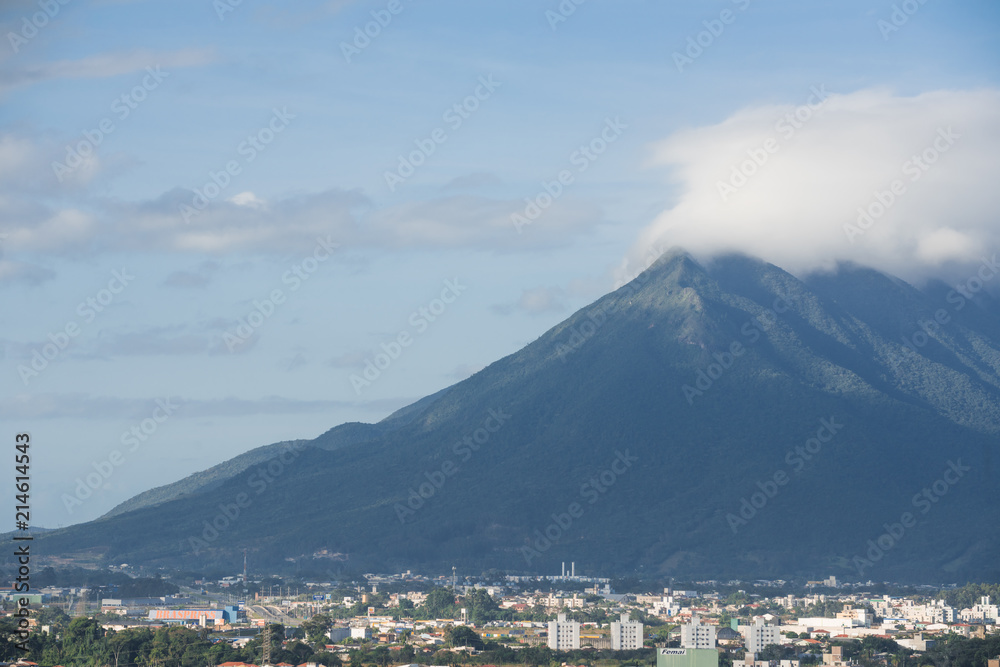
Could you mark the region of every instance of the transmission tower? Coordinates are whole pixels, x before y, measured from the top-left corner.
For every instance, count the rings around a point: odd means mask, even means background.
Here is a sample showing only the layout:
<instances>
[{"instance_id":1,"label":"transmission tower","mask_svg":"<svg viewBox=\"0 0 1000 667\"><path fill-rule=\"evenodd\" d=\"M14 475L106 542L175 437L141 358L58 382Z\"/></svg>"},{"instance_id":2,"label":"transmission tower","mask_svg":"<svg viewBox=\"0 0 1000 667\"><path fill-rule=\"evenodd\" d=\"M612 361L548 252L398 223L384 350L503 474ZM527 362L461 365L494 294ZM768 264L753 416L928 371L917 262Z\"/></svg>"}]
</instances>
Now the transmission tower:
<instances>
[{"instance_id":1,"label":"transmission tower","mask_svg":"<svg viewBox=\"0 0 1000 667\"><path fill-rule=\"evenodd\" d=\"M265 621L263 632L263 644L262 663L262 667L271 665L271 639L269 629L269 623Z\"/></svg>"}]
</instances>

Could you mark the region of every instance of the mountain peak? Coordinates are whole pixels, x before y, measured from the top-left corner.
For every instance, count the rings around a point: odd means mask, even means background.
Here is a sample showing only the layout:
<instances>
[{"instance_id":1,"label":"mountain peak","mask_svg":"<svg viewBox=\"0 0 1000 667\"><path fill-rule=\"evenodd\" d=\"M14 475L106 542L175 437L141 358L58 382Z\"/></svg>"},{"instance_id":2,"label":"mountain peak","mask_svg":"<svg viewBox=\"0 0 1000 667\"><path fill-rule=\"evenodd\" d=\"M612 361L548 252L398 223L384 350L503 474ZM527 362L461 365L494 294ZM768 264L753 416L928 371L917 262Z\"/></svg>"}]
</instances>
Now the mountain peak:
<instances>
[{"instance_id":1,"label":"mountain peak","mask_svg":"<svg viewBox=\"0 0 1000 667\"><path fill-rule=\"evenodd\" d=\"M965 508L1000 506L995 479L995 434L1000 428L1000 336L996 319L968 319L969 308L948 310L949 322L922 330L918 324L950 303L877 274L857 271L805 281L758 259L735 253L701 264L682 248L671 248L629 283L573 314L525 347L450 388L410 405L376 425L342 424L281 460L279 484L261 483L262 458L285 451L260 449L184 486L185 494L85 524L42 535L46 553L103 553L110 562L134 561L202 568L229 565L250 548L261 566L325 569L311 554L324 550L344 554L359 571L496 567L515 572L555 571L559 560L573 560L592 571L615 574L640 570L674 576L837 576L943 580L994 573L1000 529ZM948 493L885 558L858 571L858 556L911 506L905 501L935 481L952 461L968 470ZM248 491L265 494L212 537L213 515ZM574 505L584 509L569 523L551 523ZM801 508L809 507L810 521L801 521ZM540 533L552 543L539 548Z\"/></svg>"}]
</instances>

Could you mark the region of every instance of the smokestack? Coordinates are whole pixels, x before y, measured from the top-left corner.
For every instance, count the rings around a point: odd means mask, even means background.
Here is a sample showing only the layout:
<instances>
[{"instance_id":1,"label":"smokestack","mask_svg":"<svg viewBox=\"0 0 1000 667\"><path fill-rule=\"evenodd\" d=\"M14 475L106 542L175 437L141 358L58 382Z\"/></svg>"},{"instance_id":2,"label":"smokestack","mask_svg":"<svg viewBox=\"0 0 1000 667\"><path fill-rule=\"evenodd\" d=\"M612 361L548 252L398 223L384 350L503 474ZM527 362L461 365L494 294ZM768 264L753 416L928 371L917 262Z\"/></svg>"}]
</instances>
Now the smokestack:
<instances>
[{"instance_id":1,"label":"smokestack","mask_svg":"<svg viewBox=\"0 0 1000 667\"><path fill-rule=\"evenodd\" d=\"M575 562L571 562L571 576L575 577Z\"/></svg>"},{"instance_id":2,"label":"smokestack","mask_svg":"<svg viewBox=\"0 0 1000 667\"><path fill-rule=\"evenodd\" d=\"M565 562L562 562L562 565L561 576L564 577L566 576L565 566Z\"/></svg>"}]
</instances>

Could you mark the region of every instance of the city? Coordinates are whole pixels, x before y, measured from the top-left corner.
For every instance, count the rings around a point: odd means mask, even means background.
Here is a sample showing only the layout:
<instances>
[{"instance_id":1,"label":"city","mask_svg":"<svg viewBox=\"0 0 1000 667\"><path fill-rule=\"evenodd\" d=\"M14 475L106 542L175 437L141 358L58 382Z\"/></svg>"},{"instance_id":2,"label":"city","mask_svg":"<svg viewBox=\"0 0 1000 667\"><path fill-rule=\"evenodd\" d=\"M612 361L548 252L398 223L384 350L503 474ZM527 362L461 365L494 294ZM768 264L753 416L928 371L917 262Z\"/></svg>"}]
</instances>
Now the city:
<instances>
[{"instance_id":1,"label":"city","mask_svg":"<svg viewBox=\"0 0 1000 667\"><path fill-rule=\"evenodd\" d=\"M654 665L658 667L861 667L953 664L957 667L996 667L1000 652L1000 586L986 584L942 587L840 582L834 575L818 581L790 582L781 580L672 582L658 591L642 588L649 582L578 575L573 562L562 564L560 575L520 576L491 571L478 576L426 576L410 572L388 575L340 576L331 582L249 576L245 573L209 580L178 572L167 578L134 576L142 573L125 565L116 569L113 586L43 586L29 596L6 590L7 610L27 603L30 658L8 652L11 664L31 665L58 657L68 664L144 665L177 658L184 664L331 667L373 665ZM49 568L38 575L42 580L80 576L81 570L61 572ZM130 594L105 598L114 589ZM14 622L14 611L0 622Z\"/></svg>"}]
</instances>

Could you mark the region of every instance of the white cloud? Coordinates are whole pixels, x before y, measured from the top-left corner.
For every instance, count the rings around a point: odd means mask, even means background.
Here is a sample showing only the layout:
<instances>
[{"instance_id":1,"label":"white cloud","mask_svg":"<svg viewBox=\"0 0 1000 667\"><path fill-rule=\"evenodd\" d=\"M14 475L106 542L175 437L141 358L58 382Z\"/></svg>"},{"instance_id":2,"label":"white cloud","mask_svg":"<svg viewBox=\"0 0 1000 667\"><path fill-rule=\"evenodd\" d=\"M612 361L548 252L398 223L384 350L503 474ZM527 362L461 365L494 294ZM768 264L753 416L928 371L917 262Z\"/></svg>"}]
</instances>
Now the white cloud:
<instances>
[{"instance_id":1,"label":"white cloud","mask_svg":"<svg viewBox=\"0 0 1000 667\"><path fill-rule=\"evenodd\" d=\"M160 67L168 77L171 68L198 66L212 62L215 58L211 50L203 49L184 49L179 51L165 52L157 52L145 50L137 50L126 52L97 54L74 60L63 60L21 65L17 67L6 67L0 74L0 94L15 88L54 79L76 79L103 78L144 71L147 67Z\"/></svg>"},{"instance_id":2,"label":"white cloud","mask_svg":"<svg viewBox=\"0 0 1000 667\"><path fill-rule=\"evenodd\" d=\"M32 286L36 286L55 277L55 273L48 269L38 266L26 263L9 261L0 259L0 285L7 283L24 283Z\"/></svg>"},{"instance_id":3,"label":"white cloud","mask_svg":"<svg viewBox=\"0 0 1000 667\"><path fill-rule=\"evenodd\" d=\"M14 209L25 204L23 197L0 198L0 219L5 219L10 252L43 252L62 256L111 251L160 251L190 253L310 253L318 237L331 237L334 243L355 248L473 248L504 251L551 247L568 244L574 235L588 232L603 220L600 207L567 198L550 208L520 235L509 218L523 203L476 196L456 196L401 204L383 209L373 209L370 200L358 191L331 190L264 203L252 193L242 193L227 201L215 201L185 221L180 206L192 206L192 192L177 188L152 201L136 202L102 199L89 200L86 207L52 209L36 203L15 216Z\"/></svg>"},{"instance_id":4,"label":"white cloud","mask_svg":"<svg viewBox=\"0 0 1000 667\"><path fill-rule=\"evenodd\" d=\"M258 198L252 191L240 192L227 200L239 206L245 206L253 208L263 208L267 203L262 199Z\"/></svg>"},{"instance_id":5,"label":"white cloud","mask_svg":"<svg viewBox=\"0 0 1000 667\"><path fill-rule=\"evenodd\" d=\"M565 302L566 292L560 287L537 287L523 290L519 300L512 304L501 304L492 307L493 311L501 315L508 315L518 310L531 314L539 314L549 312L560 312L565 311L567 307Z\"/></svg>"},{"instance_id":6,"label":"white cloud","mask_svg":"<svg viewBox=\"0 0 1000 667\"><path fill-rule=\"evenodd\" d=\"M1000 140L1000 90L936 91L906 98L884 90L864 90L850 94L832 95L817 107L767 106L744 109L715 125L680 131L655 147L653 163L671 166L682 190L675 206L659 215L641 234L622 271L638 266L649 247L681 246L701 257L732 251L754 254L795 273L829 266L838 261L854 261L905 277L918 278L945 262L976 261L985 247L995 248L1000 237L996 214L1000 207L1000 190L995 186ZM870 209L873 223L860 219L858 209ZM912 158L924 155L935 163L919 165ZM735 169L749 174L744 185ZM890 192L895 180L900 194Z\"/></svg>"}]
</instances>

